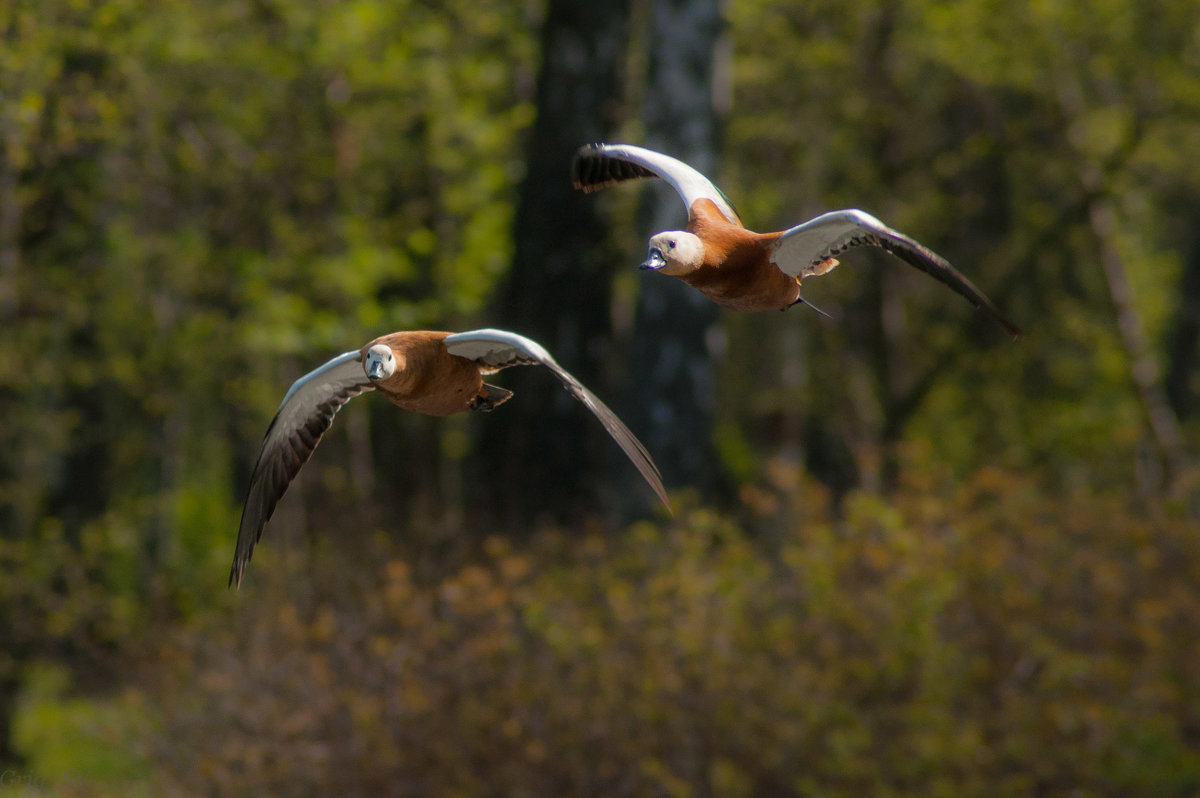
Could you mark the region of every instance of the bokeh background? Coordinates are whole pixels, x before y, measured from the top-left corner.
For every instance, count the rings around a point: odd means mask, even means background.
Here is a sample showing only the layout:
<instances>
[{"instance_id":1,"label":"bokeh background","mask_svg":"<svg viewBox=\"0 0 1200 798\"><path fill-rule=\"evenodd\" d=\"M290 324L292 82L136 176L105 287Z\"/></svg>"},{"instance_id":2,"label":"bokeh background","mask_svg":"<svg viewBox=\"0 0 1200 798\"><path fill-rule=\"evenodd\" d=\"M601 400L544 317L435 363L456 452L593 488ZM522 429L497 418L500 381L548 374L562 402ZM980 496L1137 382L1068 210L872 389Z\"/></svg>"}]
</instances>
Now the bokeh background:
<instances>
[{"instance_id":1,"label":"bokeh background","mask_svg":"<svg viewBox=\"0 0 1200 798\"><path fill-rule=\"evenodd\" d=\"M1194 0L956 0L441 0L2 0L0 21L0 793L87 796L1189 796L1200 794L1200 9ZM394 329L467 329L500 326L537 338L624 417L660 463L675 509L668 517L596 422L542 369L511 370L497 379L518 396L489 417L420 418L369 395L348 405L272 519L240 592L225 589L243 495L267 423L292 380L332 356ZM947 256L1028 332L1015 344L944 287L887 255L857 250L805 292L822 309L743 316L719 310L679 282L637 271L648 233L684 224L684 207L667 188L626 184L586 197L568 185L571 152L594 140L637 142L681 157L715 178L753 229L782 229L833 207L863 207Z\"/></svg>"}]
</instances>

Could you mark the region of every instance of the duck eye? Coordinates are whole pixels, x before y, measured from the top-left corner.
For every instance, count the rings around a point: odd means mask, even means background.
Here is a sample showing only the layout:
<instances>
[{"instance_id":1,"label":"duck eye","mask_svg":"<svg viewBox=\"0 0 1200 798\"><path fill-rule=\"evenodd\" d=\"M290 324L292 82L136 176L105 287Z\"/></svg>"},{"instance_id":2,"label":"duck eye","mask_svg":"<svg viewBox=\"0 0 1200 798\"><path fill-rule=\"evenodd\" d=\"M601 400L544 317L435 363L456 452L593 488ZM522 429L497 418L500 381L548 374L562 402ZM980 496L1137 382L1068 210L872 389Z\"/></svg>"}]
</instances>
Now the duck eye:
<instances>
[{"instance_id":1,"label":"duck eye","mask_svg":"<svg viewBox=\"0 0 1200 798\"><path fill-rule=\"evenodd\" d=\"M669 240L668 242L669 248L673 249L676 248L676 241L674 240Z\"/></svg>"}]
</instances>

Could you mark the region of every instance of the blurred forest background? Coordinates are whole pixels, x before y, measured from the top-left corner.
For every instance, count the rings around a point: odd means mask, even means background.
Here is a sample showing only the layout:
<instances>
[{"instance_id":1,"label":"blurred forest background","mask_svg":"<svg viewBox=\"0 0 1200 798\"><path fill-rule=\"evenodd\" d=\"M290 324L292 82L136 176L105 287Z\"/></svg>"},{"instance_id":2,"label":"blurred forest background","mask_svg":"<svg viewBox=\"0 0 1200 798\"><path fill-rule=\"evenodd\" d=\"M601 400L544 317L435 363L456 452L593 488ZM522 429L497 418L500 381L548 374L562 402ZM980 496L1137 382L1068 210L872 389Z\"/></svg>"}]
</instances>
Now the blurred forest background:
<instances>
[{"instance_id":1,"label":"blurred forest background","mask_svg":"<svg viewBox=\"0 0 1200 798\"><path fill-rule=\"evenodd\" d=\"M16 795L1189 796L1200 794L1200 10L1195 0L1050 0L1026 4L980 0L524 0L2 0L0 21L0 792ZM542 369L502 374L517 398L486 418L420 418L370 395L349 404L279 508L238 593L224 588L242 501L263 432L290 382L329 357L391 330L504 327L535 337L624 417L660 463L676 512L668 518L600 428ZM649 233L684 223L683 206L668 189L626 185L585 197L568 185L571 152L590 140L638 142L684 158L718 181L753 229L782 229L830 208L863 207L947 256L1028 332L1015 344L943 286L888 256L858 251L805 292L832 320L803 309L749 316L719 311L681 283L636 271Z\"/></svg>"}]
</instances>

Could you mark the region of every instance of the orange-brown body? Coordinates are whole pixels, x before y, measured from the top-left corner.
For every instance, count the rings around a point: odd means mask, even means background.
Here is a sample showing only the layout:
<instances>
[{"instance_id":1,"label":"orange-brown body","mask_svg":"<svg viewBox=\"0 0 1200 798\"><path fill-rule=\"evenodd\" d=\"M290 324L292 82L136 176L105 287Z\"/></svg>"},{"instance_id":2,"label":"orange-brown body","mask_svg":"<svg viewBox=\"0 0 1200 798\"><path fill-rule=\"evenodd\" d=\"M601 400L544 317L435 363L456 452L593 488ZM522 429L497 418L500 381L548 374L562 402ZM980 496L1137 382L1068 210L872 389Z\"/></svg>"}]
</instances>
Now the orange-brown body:
<instances>
[{"instance_id":1,"label":"orange-brown body","mask_svg":"<svg viewBox=\"0 0 1200 798\"><path fill-rule=\"evenodd\" d=\"M478 365L470 360L452 355L446 350L443 340L452 333L432 331L393 332L371 341L361 349L364 357L371 346L382 343L391 349L398 365L392 375L375 383L375 387L393 403L404 409L433 416L444 416L471 410L474 400L488 398Z\"/></svg>"},{"instance_id":2,"label":"orange-brown body","mask_svg":"<svg viewBox=\"0 0 1200 798\"><path fill-rule=\"evenodd\" d=\"M687 230L700 238L704 244L705 254L703 265L694 272L682 275L680 279L699 290L719 305L733 310L748 311L781 310L795 303L799 297L799 280L782 272L771 260L769 245L779 237L780 233L758 234L730 222L710 199L703 198L695 201L690 210Z\"/></svg>"}]
</instances>

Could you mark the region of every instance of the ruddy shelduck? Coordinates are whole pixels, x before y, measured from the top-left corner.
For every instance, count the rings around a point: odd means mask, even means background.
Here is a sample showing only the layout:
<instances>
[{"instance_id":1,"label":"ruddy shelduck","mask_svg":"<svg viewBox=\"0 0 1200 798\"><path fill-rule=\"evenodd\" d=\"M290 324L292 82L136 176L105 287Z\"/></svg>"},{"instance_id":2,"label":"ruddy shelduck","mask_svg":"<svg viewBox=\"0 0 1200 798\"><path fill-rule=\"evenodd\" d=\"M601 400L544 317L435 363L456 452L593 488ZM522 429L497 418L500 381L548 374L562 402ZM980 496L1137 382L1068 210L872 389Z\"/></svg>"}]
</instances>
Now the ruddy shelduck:
<instances>
[{"instance_id":1,"label":"ruddy shelduck","mask_svg":"<svg viewBox=\"0 0 1200 798\"><path fill-rule=\"evenodd\" d=\"M757 233L746 229L726 196L700 172L672 157L640 147L621 144L591 144L578 149L572 165L572 182L576 188L589 192L632 179L658 177L670 184L682 198L689 212L686 229L658 233L650 238L648 259L640 267L680 278L723 307L744 311L782 310L800 302L800 281L827 273L840 263L834 257L856 246L878 246L945 284L995 320L1016 339L1022 332L999 312L992 302L944 258L862 210L848 209L828 212L781 232Z\"/></svg>"},{"instance_id":2,"label":"ruddy shelduck","mask_svg":"<svg viewBox=\"0 0 1200 798\"><path fill-rule=\"evenodd\" d=\"M254 548L281 497L312 454L340 408L353 397L376 389L399 408L440 417L471 410L487 412L511 398L512 391L485 383L481 377L515 365L544 365L562 382L567 392L592 411L667 507L669 503L659 470L640 441L604 403L568 372L537 342L512 332L492 329L455 333L428 331L395 332L375 339L360 349L343 353L296 380L285 395L264 438L243 510L229 584L239 586Z\"/></svg>"}]
</instances>

